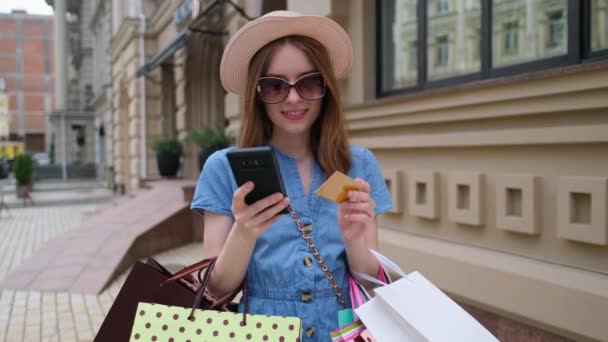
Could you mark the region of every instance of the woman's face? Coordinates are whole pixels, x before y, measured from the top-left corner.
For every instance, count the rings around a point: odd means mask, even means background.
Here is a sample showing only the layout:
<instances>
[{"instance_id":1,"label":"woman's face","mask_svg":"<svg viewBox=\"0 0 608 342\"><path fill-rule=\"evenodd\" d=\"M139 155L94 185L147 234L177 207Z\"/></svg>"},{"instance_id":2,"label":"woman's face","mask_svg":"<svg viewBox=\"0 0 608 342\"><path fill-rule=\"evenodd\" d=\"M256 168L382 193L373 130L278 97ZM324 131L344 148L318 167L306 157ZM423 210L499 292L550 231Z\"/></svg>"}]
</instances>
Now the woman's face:
<instances>
[{"instance_id":1,"label":"woman's face","mask_svg":"<svg viewBox=\"0 0 608 342\"><path fill-rule=\"evenodd\" d=\"M308 100L301 97L296 90L295 87L291 87L287 96L283 101L273 104L269 104L265 103L266 112L273 124L273 135L302 136L308 136L312 126L319 116L321 110L322 98L314 100ZM305 53L293 45L286 43L276 48L271 57L265 77L275 77L293 83L305 75L317 72L317 68L311 63Z\"/></svg>"}]
</instances>

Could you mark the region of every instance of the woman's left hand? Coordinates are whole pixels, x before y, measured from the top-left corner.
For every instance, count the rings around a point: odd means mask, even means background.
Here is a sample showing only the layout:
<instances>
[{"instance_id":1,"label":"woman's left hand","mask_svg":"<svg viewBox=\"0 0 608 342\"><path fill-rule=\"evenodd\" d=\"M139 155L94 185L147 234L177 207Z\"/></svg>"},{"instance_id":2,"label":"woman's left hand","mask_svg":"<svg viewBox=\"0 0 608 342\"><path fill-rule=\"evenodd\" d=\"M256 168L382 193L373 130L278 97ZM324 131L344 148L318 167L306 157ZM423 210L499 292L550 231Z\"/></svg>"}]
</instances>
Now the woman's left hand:
<instances>
[{"instance_id":1,"label":"woman's left hand","mask_svg":"<svg viewBox=\"0 0 608 342\"><path fill-rule=\"evenodd\" d=\"M354 180L361 185L361 190L352 190L348 192L348 199L340 204L338 214L338 221L344 239L346 243L363 238L366 232L373 228L375 221L375 203L370 195L370 185L362 179L358 178Z\"/></svg>"}]
</instances>

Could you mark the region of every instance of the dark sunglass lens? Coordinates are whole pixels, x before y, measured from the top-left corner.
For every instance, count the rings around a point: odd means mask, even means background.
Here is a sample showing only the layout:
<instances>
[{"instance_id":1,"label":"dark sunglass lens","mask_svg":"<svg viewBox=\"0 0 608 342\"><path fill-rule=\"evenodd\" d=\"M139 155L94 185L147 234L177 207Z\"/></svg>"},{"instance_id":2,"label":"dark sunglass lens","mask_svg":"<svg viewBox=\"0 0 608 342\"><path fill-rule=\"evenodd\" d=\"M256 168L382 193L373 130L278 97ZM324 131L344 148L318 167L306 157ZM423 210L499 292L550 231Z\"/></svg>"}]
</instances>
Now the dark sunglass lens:
<instances>
[{"instance_id":1,"label":"dark sunglass lens","mask_svg":"<svg viewBox=\"0 0 608 342\"><path fill-rule=\"evenodd\" d=\"M312 100L321 98L324 94L324 83L322 78L320 74L314 74L305 77L299 80L295 86L300 96L306 99Z\"/></svg>"},{"instance_id":2,"label":"dark sunglass lens","mask_svg":"<svg viewBox=\"0 0 608 342\"><path fill-rule=\"evenodd\" d=\"M259 79L259 90L263 101L272 103L279 102L283 100L290 86L281 80L270 78L264 79Z\"/></svg>"}]
</instances>

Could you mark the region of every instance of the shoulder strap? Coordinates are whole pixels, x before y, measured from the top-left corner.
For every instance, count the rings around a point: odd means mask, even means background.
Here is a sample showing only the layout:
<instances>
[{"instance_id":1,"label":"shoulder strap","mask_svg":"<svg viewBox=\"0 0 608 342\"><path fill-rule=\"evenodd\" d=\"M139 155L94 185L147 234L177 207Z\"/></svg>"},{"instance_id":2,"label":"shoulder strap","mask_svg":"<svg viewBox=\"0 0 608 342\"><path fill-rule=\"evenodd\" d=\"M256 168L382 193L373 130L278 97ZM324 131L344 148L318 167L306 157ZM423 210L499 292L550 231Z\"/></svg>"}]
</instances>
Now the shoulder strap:
<instances>
[{"instance_id":1,"label":"shoulder strap","mask_svg":"<svg viewBox=\"0 0 608 342\"><path fill-rule=\"evenodd\" d=\"M305 229L303 227L297 215L291 206L292 205L288 205L289 212L296 224L311 251L327 277L335 291L337 298L343 309L346 308L345 301L342 292L340 288L337 284L333 276L326 265Z\"/></svg>"}]
</instances>

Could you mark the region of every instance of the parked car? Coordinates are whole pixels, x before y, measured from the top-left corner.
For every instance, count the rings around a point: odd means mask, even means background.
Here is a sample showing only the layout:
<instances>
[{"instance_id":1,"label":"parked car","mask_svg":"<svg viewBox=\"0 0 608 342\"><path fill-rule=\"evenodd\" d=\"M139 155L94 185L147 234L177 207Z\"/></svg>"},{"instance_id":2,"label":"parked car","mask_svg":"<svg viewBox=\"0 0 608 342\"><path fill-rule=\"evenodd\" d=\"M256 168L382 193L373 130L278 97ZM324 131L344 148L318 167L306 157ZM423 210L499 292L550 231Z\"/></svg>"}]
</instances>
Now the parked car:
<instances>
[{"instance_id":1,"label":"parked car","mask_svg":"<svg viewBox=\"0 0 608 342\"><path fill-rule=\"evenodd\" d=\"M10 165L8 161L5 157L0 156L0 179L7 178L10 172Z\"/></svg>"},{"instance_id":2,"label":"parked car","mask_svg":"<svg viewBox=\"0 0 608 342\"><path fill-rule=\"evenodd\" d=\"M37 165L41 166L45 166L50 164L50 159L47 153L34 153L32 156L32 157L37 164Z\"/></svg>"}]
</instances>

